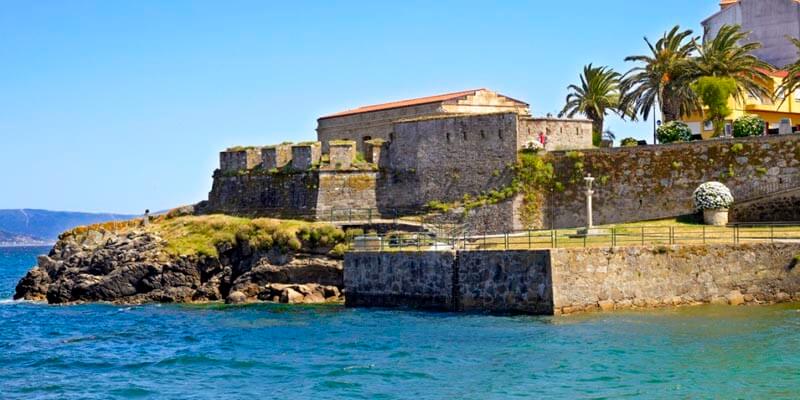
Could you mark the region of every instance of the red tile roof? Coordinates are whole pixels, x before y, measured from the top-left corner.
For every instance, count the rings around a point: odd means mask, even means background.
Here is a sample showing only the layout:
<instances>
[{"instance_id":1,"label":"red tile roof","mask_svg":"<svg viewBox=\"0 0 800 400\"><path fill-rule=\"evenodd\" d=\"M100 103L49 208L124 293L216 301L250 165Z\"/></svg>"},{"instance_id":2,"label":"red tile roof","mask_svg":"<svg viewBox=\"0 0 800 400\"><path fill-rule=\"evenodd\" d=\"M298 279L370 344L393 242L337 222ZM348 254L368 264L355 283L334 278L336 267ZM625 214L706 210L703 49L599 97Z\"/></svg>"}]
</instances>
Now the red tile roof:
<instances>
[{"instance_id":1,"label":"red tile roof","mask_svg":"<svg viewBox=\"0 0 800 400\"><path fill-rule=\"evenodd\" d=\"M476 89L438 95L418 98L398 101L380 104L365 106L320 117L319 119L325 119L353 115L363 113L393 109L412 106L436 103L456 99L473 94L484 89ZM528 104L514 99L509 99L526 105Z\"/></svg>"}]
</instances>

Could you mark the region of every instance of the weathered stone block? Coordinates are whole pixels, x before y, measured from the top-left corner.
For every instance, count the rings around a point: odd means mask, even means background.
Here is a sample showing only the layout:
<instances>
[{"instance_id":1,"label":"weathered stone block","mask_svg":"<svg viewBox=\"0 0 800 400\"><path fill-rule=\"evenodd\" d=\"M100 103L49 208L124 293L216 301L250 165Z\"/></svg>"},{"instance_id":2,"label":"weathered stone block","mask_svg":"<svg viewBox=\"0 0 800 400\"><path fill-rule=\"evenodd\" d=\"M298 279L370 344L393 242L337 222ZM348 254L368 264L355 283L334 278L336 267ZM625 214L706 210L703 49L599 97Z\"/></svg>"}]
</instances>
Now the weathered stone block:
<instances>
[{"instance_id":1,"label":"weathered stone block","mask_svg":"<svg viewBox=\"0 0 800 400\"><path fill-rule=\"evenodd\" d=\"M314 166L319 164L321 156L321 144L318 142L309 142L292 145L292 160L291 165L293 169L300 170L306 170L311 168Z\"/></svg>"},{"instance_id":2,"label":"weathered stone block","mask_svg":"<svg viewBox=\"0 0 800 400\"><path fill-rule=\"evenodd\" d=\"M234 172L242 170L249 170L261 165L262 160L261 155L261 148L255 147L249 147L247 148L235 148L220 152L220 169L224 172Z\"/></svg>"},{"instance_id":3,"label":"weathered stone block","mask_svg":"<svg viewBox=\"0 0 800 400\"><path fill-rule=\"evenodd\" d=\"M281 144L277 145L264 147L262 150L262 165L264 169L268 170L276 168L281 168L288 164L292 159L292 148L290 144Z\"/></svg>"},{"instance_id":4,"label":"weathered stone block","mask_svg":"<svg viewBox=\"0 0 800 400\"><path fill-rule=\"evenodd\" d=\"M356 155L356 142L348 140L337 140L329 142L329 153L330 165L337 169L348 169L351 167Z\"/></svg>"}]
</instances>

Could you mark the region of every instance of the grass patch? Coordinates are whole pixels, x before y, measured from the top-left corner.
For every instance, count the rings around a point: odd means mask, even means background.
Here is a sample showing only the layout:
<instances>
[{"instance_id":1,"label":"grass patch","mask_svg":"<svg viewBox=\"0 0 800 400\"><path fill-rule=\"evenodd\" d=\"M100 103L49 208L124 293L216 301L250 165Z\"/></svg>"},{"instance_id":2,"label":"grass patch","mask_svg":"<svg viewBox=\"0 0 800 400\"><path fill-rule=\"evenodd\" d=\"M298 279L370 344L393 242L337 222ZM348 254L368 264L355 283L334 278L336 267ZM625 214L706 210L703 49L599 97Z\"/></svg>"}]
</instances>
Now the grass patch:
<instances>
[{"instance_id":1,"label":"grass patch","mask_svg":"<svg viewBox=\"0 0 800 400\"><path fill-rule=\"evenodd\" d=\"M246 241L255 248L265 250L276 247L285 252L326 248L332 248L345 241L344 232L328 224L293 220L281 220L266 218L252 219L222 215L210 215L206 216L189 216L162 220L151 224L147 229L163 238L167 242L166 251L172 255L200 255L218 257L218 247L232 246L239 242Z\"/></svg>"}]
</instances>

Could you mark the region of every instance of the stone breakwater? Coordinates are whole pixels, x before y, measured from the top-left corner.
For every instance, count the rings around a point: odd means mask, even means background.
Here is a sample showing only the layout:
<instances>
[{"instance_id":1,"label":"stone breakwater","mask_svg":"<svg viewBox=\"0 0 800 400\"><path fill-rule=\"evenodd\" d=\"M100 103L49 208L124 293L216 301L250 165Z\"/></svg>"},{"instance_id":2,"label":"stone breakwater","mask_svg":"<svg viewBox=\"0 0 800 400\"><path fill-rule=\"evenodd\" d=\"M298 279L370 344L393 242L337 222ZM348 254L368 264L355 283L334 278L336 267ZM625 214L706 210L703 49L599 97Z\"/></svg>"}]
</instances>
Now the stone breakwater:
<instances>
[{"instance_id":1,"label":"stone breakwater","mask_svg":"<svg viewBox=\"0 0 800 400\"><path fill-rule=\"evenodd\" d=\"M341 300L342 276L342 262L323 254L284 252L274 249L267 251L258 250L243 242L217 249L220 256L174 256L166 252L166 242L152 232L134 231L123 234L100 231L90 231L83 235L62 237L47 255L39 257L37 265L18 283L14 298L41 301L56 304L99 301L130 304L154 302L203 302L224 300L229 303L239 303L255 301L271 301L285 303L321 303Z\"/></svg>"},{"instance_id":2,"label":"stone breakwater","mask_svg":"<svg viewBox=\"0 0 800 400\"><path fill-rule=\"evenodd\" d=\"M555 315L589 311L661 307L710 303L734 305L800 301L800 269L797 265L796 255L800 254L800 244L789 243L693 246L679 246L501 251L350 253L345 256L344 279L348 306L368 306L429 308L456 311L478 311Z\"/></svg>"}]
</instances>

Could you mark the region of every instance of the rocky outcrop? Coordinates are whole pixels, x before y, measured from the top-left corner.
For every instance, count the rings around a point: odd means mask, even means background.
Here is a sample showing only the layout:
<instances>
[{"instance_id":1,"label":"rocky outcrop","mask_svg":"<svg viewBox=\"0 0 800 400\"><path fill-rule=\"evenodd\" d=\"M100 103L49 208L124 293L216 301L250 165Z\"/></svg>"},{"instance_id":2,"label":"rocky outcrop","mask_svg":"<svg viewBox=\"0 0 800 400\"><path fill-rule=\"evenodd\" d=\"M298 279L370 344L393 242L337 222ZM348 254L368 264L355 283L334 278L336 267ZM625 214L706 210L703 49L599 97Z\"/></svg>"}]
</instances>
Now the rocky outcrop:
<instances>
[{"instance_id":1,"label":"rocky outcrop","mask_svg":"<svg viewBox=\"0 0 800 400\"><path fill-rule=\"evenodd\" d=\"M219 301L238 303L258 301L274 301L284 303L316 303L341 301L342 275L342 262L327 255L325 251L300 253L275 249L264 251L253 248L245 241L217 249L220 256L173 256L166 249L166 242L153 233L137 230L122 235L100 230L62 237L46 256L40 256L36 267L18 282L14 298L43 301L54 304L101 301L121 303L178 302L176 303Z\"/></svg>"}]
</instances>

